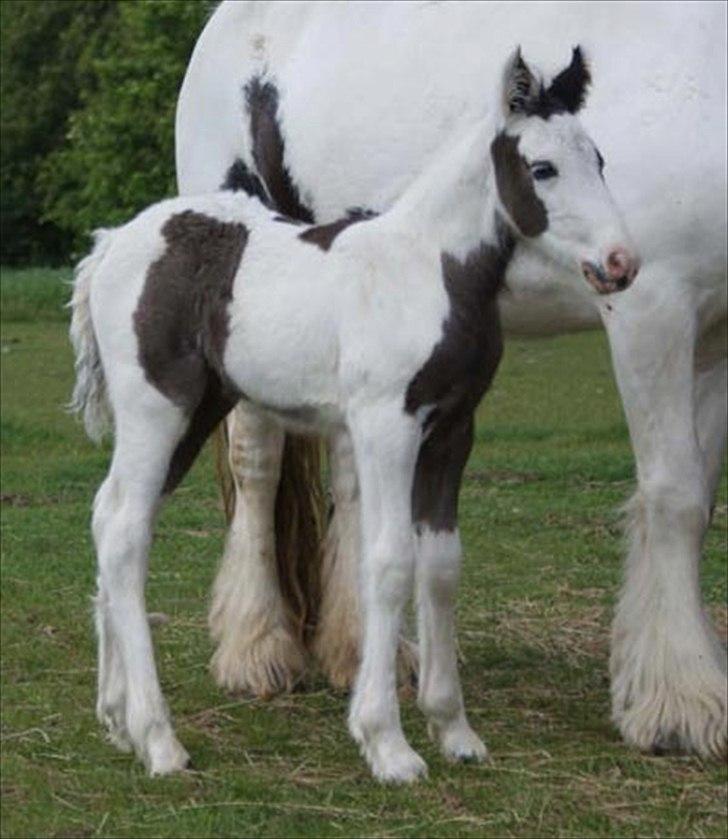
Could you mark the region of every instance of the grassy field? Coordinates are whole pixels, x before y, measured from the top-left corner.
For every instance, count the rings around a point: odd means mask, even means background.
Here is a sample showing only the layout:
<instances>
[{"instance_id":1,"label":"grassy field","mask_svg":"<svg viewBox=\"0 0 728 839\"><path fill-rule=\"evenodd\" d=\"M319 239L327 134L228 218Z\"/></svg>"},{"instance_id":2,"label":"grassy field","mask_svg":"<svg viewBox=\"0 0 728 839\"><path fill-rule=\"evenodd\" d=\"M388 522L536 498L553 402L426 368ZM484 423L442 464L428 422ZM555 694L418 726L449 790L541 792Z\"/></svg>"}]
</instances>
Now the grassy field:
<instances>
[{"instance_id":1,"label":"grassy field","mask_svg":"<svg viewBox=\"0 0 728 839\"><path fill-rule=\"evenodd\" d=\"M477 448L468 467L461 519L466 558L459 613L463 682L471 721L487 742L495 761L489 766L450 766L429 742L411 697L403 702L404 729L430 766L430 779L412 788L385 788L372 781L345 730L346 697L332 693L315 673L304 690L266 702L224 695L206 673L211 650L206 629L207 596L226 533L208 450L160 517L148 584L148 609L168 613L171 621L155 630L162 682L181 737L194 759L195 770L170 779L148 779L138 763L108 745L94 717L95 652L90 608L95 562L89 536L90 501L106 470L109 450L94 448L62 407L72 387L72 360L64 323L67 271L3 272L2 290L2 836L86 837L269 836L724 836L726 828L725 768L689 758L640 756L623 746L609 720L607 664L610 615L620 577L620 530L617 509L633 487L633 461L602 333L535 342L510 341L497 383L481 411ZM715 619L725 625L726 484L708 537L701 579Z\"/></svg>"}]
</instances>

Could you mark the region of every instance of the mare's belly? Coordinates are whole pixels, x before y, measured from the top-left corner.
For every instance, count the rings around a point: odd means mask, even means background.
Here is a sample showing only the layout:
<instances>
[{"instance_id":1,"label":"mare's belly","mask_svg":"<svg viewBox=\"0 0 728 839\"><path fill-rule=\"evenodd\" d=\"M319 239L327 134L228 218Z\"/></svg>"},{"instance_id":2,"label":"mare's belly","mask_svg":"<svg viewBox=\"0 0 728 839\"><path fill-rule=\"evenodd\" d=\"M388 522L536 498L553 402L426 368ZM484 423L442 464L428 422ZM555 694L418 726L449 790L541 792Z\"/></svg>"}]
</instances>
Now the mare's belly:
<instances>
[{"instance_id":1,"label":"mare's belly","mask_svg":"<svg viewBox=\"0 0 728 839\"><path fill-rule=\"evenodd\" d=\"M506 334L538 337L594 329L601 326L599 311L600 300L582 277L574 272L571 276L565 274L564 270L527 254L517 252L507 272L505 284L498 297L499 308L503 329Z\"/></svg>"}]
</instances>

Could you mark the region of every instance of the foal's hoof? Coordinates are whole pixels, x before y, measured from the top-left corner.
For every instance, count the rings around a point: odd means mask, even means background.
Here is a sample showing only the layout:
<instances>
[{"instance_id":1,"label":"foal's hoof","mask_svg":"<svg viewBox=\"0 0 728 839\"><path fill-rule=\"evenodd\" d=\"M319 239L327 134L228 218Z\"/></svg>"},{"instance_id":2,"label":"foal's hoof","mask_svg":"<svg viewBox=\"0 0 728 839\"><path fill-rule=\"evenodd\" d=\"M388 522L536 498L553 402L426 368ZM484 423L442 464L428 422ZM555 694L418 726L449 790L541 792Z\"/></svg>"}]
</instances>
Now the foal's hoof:
<instances>
[{"instance_id":1,"label":"foal's hoof","mask_svg":"<svg viewBox=\"0 0 728 839\"><path fill-rule=\"evenodd\" d=\"M371 768L374 775L380 782L394 784L403 784L412 783L427 776L427 766L424 761L414 750L408 746L404 749L400 748L385 755L381 754L375 759L371 761Z\"/></svg>"},{"instance_id":2,"label":"foal's hoof","mask_svg":"<svg viewBox=\"0 0 728 839\"><path fill-rule=\"evenodd\" d=\"M174 735L168 735L164 737L151 737L148 743L146 763L150 776L162 776L172 774L186 769L190 764L190 758L187 752Z\"/></svg>"},{"instance_id":3,"label":"foal's hoof","mask_svg":"<svg viewBox=\"0 0 728 839\"><path fill-rule=\"evenodd\" d=\"M397 784L411 783L427 775L427 767L424 761L409 745L402 735L374 738L367 738L357 724L350 719L350 731L359 745L362 753L375 777L381 782Z\"/></svg>"},{"instance_id":4,"label":"foal's hoof","mask_svg":"<svg viewBox=\"0 0 728 839\"><path fill-rule=\"evenodd\" d=\"M449 760L455 762L481 763L489 760L489 755L486 746L478 736L469 726L452 730L445 733L441 733L439 737L441 750L444 757Z\"/></svg>"}]
</instances>

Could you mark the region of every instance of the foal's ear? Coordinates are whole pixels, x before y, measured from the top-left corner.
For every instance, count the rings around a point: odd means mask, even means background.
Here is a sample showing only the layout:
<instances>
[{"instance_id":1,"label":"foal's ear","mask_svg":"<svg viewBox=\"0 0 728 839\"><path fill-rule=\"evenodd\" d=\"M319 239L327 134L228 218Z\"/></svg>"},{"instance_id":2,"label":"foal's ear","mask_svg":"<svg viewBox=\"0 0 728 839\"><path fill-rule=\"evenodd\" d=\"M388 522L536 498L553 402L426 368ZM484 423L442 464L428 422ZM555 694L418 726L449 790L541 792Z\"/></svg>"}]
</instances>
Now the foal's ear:
<instances>
[{"instance_id":1,"label":"foal's ear","mask_svg":"<svg viewBox=\"0 0 728 839\"><path fill-rule=\"evenodd\" d=\"M530 104L538 95L540 85L521 55L520 45L510 57L506 64L503 78L502 91L502 100L505 116L522 113L528 113Z\"/></svg>"},{"instance_id":2,"label":"foal's ear","mask_svg":"<svg viewBox=\"0 0 728 839\"><path fill-rule=\"evenodd\" d=\"M548 96L558 101L569 113L574 114L583 106L587 90L591 80L590 71L580 46L573 48L571 61L570 65L555 77L547 91Z\"/></svg>"}]
</instances>

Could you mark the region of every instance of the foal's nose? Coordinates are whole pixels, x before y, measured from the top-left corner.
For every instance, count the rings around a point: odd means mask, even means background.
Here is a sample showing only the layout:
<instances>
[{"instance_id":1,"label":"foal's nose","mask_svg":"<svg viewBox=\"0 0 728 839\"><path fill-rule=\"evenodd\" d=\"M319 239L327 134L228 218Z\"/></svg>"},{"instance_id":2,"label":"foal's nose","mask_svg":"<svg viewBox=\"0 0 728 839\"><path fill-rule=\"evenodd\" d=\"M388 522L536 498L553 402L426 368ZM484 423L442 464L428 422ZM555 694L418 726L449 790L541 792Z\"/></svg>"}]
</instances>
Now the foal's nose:
<instances>
[{"instance_id":1,"label":"foal's nose","mask_svg":"<svg viewBox=\"0 0 728 839\"><path fill-rule=\"evenodd\" d=\"M581 266L583 274L592 287L600 294L608 294L626 289L635 278L639 270L640 264L639 258L625 246L618 245L607 248L607 254L605 258L600 258L598 262L582 261Z\"/></svg>"},{"instance_id":2,"label":"foal's nose","mask_svg":"<svg viewBox=\"0 0 728 839\"><path fill-rule=\"evenodd\" d=\"M612 249L608 254L605 261L606 273L608 278L621 290L627 288L635 278L639 270L640 264L639 258L624 247L619 246Z\"/></svg>"}]
</instances>

